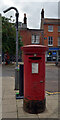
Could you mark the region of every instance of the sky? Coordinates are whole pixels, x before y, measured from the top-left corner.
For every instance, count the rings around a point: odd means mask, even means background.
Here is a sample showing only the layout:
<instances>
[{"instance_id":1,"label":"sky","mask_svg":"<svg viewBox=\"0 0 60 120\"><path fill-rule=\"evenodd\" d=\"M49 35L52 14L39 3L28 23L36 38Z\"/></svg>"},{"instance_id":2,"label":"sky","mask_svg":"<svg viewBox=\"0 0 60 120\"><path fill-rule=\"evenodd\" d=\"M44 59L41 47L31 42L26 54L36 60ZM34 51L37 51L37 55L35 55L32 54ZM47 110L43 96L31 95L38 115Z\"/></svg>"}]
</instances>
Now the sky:
<instances>
[{"instance_id":1,"label":"sky","mask_svg":"<svg viewBox=\"0 0 60 120\"><path fill-rule=\"evenodd\" d=\"M26 13L27 19L27 27L31 29L39 29L40 28L41 16L41 11L43 7L44 9L44 17L47 18L58 18L58 4L59 6L58 0L52 0L54 1L50 0L48 3L48 0L27 0L29 1L25 0L2 0L0 4L0 12L2 15L3 16L10 18L8 17L13 16L12 19L17 19L15 17L15 13L17 13L13 10L11 10L4 14L3 11L10 7L16 7L18 9L19 15L19 21L22 22L23 22L24 14L25 13Z\"/></svg>"}]
</instances>

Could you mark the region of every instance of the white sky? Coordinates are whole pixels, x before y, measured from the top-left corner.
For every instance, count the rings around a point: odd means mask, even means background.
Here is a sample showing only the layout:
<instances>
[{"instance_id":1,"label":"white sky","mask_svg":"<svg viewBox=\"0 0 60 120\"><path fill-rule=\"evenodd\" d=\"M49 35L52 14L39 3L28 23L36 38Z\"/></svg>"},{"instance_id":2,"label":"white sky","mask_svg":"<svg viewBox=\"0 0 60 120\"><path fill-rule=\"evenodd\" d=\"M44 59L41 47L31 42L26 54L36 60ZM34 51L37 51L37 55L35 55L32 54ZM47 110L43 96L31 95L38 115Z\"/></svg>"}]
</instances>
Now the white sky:
<instances>
[{"instance_id":1,"label":"white sky","mask_svg":"<svg viewBox=\"0 0 60 120\"><path fill-rule=\"evenodd\" d=\"M17 8L19 12L19 21L22 22L23 22L24 13L26 13L27 19L27 24L28 28L38 28L39 30L40 27L41 13L42 8L44 8L44 15L46 19L46 17L49 18L58 18L58 1L60 0L52 0L54 1L50 0L48 3L48 0L28 0L30 1L24 0L2 0L0 4L0 11L2 15L3 16L4 16L8 17L13 16L13 19L15 19L15 11L14 10L10 10L10 11L4 14L3 11L10 7L12 7L12 6Z\"/></svg>"}]
</instances>

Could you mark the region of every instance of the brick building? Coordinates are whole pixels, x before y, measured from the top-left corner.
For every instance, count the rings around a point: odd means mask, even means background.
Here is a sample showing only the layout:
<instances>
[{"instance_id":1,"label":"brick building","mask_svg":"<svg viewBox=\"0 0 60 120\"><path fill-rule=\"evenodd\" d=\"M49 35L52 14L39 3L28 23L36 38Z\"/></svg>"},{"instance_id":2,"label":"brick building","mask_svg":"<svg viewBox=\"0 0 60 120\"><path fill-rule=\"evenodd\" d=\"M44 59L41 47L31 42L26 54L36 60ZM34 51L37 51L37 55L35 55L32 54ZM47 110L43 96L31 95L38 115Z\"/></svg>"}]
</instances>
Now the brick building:
<instances>
[{"instance_id":1,"label":"brick building","mask_svg":"<svg viewBox=\"0 0 60 120\"><path fill-rule=\"evenodd\" d=\"M60 19L44 18L44 9L42 9L41 16L41 27L40 28L44 30L44 45L48 46L49 48L49 49L46 53L46 61L58 61L60 58Z\"/></svg>"},{"instance_id":2,"label":"brick building","mask_svg":"<svg viewBox=\"0 0 60 120\"><path fill-rule=\"evenodd\" d=\"M37 44L43 44L43 39L42 41L43 37L43 29L31 29L27 28L27 21L26 14L24 14L24 23L20 23L20 35L22 39L23 43L23 45Z\"/></svg>"},{"instance_id":3,"label":"brick building","mask_svg":"<svg viewBox=\"0 0 60 120\"><path fill-rule=\"evenodd\" d=\"M31 29L27 28L27 21L26 14L24 14L24 18L23 22L24 20L23 24L22 22L19 23L19 27L21 39L23 43L23 45L29 45L36 44L34 45L39 44L37 45L42 44L43 44L43 29ZM23 60L23 55L22 58Z\"/></svg>"},{"instance_id":4,"label":"brick building","mask_svg":"<svg viewBox=\"0 0 60 120\"><path fill-rule=\"evenodd\" d=\"M38 44L40 44L45 45L49 47L48 51L46 53L46 61L58 61L60 57L60 19L45 18L44 17L44 9L42 9L41 14L41 20L40 29L31 29L27 28L27 21L26 14L24 14L24 21L22 24L20 21L20 33L23 43L23 45Z\"/></svg>"}]
</instances>

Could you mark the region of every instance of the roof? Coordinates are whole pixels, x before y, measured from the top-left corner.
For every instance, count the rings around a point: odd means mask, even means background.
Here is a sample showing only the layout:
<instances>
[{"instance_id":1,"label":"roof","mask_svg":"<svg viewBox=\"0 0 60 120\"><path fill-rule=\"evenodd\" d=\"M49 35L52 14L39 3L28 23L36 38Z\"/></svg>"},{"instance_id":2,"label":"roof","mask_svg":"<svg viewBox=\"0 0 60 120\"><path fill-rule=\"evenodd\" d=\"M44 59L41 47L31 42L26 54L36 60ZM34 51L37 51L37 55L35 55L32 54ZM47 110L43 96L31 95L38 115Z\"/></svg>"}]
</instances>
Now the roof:
<instances>
[{"instance_id":1,"label":"roof","mask_svg":"<svg viewBox=\"0 0 60 120\"><path fill-rule=\"evenodd\" d=\"M41 32L44 30L42 29L35 29L23 28L19 29L22 30L26 30L31 31L34 32L32 31L38 32L36 31Z\"/></svg>"},{"instance_id":2,"label":"roof","mask_svg":"<svg viewBox=\"0 0 60 120\"><path fill-rule=\"evenodd\" d=\"M44 20L44 24L56 24L54 25L59 24L60 26L60 19L56 19L52 18L54 19L50 18L45 18Z\"/></svg>"},{"instance_id":3,"label":"roof","mask_svg":"<svg viewBox=\"0 0 60 120\"><path fill-rule=\"evenodd\" d=\"M27 28L27 30L34 31L43 31L43 29L31 29Z\"/></svg>"}]
</instances>

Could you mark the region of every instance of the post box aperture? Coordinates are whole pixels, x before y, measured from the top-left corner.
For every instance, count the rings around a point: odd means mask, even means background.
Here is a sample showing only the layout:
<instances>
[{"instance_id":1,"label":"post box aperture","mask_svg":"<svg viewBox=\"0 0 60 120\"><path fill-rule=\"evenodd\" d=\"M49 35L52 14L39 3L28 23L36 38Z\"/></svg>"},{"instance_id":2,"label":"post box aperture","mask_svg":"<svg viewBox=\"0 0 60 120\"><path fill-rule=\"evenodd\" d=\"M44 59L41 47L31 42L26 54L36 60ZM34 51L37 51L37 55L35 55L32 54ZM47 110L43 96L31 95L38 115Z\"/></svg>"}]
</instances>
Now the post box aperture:
<instances>
[{"instance_id":1,"label":"post box aperture","mask_svg":"<svg viewBox=\"0 0 60 120\"><path fill-rule=\"evenodd\" d=\"M22 48L22 49L24 53L24 94L23 107L26 112L33 113L39 113L44 111L46 106L45 90L45 52L47 49L47 47L46 46L38 45L27 45Z\"/></svg>"}]
</instances>

